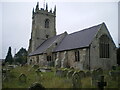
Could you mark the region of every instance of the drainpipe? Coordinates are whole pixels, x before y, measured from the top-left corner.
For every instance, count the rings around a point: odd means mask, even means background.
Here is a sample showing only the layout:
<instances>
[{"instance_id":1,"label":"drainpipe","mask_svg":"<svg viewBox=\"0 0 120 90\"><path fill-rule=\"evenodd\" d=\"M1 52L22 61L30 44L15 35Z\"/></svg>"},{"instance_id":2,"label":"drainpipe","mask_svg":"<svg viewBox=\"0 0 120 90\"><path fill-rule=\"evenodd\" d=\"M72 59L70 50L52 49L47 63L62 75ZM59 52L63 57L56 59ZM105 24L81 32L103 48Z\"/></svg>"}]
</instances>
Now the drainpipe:
<instances>
[{"instance_id":1,"label":"drainpipe","mask_svg":"<svg viewBox=\"0 0 120 90\"><path fill-rule=\"evenodd\" d=\"M92 45L89 45L89 71L91 69L90 64L90 46Z\"/></svg>"}]
</instances>

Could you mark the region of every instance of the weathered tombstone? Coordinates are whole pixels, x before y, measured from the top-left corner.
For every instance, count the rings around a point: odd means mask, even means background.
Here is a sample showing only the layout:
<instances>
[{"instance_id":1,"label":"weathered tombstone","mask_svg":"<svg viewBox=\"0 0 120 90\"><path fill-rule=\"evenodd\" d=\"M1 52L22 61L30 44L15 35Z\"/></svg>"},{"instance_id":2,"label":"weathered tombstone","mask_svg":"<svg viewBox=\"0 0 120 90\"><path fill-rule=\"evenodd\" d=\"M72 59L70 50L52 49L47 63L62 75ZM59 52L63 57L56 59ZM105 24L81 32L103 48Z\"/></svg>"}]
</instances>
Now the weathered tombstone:
<instances>
[{"instance_id":1,"label":"weathered tombstone","mask_svg":"<svg viewBox=\"0 0 120 90\"><path fill-rule=\"evenodd\" d=\"M4 81L8 81L9 79L8 78L10 75L10 69L2 69L2 80Z\"/></svg>"},{"instance_id":2,"label":"weathered tombstone","mask_svg":"<svg viewBox=\"0 0 120 90\"><path fill-rule=\"evenodd\" d=\"M112 70L116 70L116 66L112 66Z\"/></svg>"},{"instance_id":3,"label":"weathered tombstone","mask_svg":"<svg viewBox=\"0 0 120 90\"><path fill-rule=\"evenodd\" d=\"M81 88L82 87L81 82L81 77L80 77L78 72L74 72L72 76L72 87L75 88Z\"/></svg>"},{"instance_id":4,"label":"weathered tombstone","mask_svg":"<svg viewBox=\"0 0 120 90\"><path fill-rule=\"evenodd\" d=\"M62 76L65 77L67 76L68 71L69 70L65 69L63 70L62 71Z\"/></svg>"},{"instance_id":5,"label":"weathered tombstone","mask_svg":"<svg viewBox=\"0 0 120 90\"><path fill-rule=\"evenodd\" d=\"M118 76L118 87L120 90L120 73Z\"/></svg>"},{"instance_id":6,"label":"weathered tombstone","mask_svg":"<svg viewBox=\"0 0 120 90\"><path fill-rule=\"evenodd\" d=\"M87 76L85 77L90 77L91 76L91 72L90 71L86 71L85 75Z\"/></svg>"},{"instance_id":7,"label":"weathered tombstone","mask_svg":"<svg viewBox=\"0 0 120 90\"><path fill-rule=\"evenodd\" d=\"M47 67L45 68L40 68L38 69L42 72L51 72L52 70L52 69Z\"/></svg>"},{"instance_id":8,"label":"weathered tombstone","mask_svg":"<svg viewBox=\"0 0 120 90\"><path fill-rule=\"evenodd\" d=\"M101 68L99 68L96 70L98 74L99 75L101 76L103 73L103 69Z\"/></svg>"},{"instance_id":9,"label":"weathered tombstone","mask_svg":"<svg viewBox=\"0 0 120 90\"><path fill-rule=\"evenodd\" d=\"M27 77L25 74L21 73L19 77L19 81L25 83L26 83Z\"/></svg>"},{"instance_id":10,"label":"weathered tombstone","mask_svg":"<svg viewBox=\"0 0 120 90\"><path fill-rule=\"evenodd\" d=\"M83 71L78 71L79 76L82 78L86 77L85 76L85 72Z\"/></svg>"},{"instance_id":11,"label":"weathered tombstone","mask_svg":"<svg viewBox=\"0 0 120 90\"><path fill-rule=\"evenodd\" d=\"M105 85L106 87L107 85L107 84L104 80L104 76L100 76L102 77L99 79L101 79L98 83L98 88L99 90L103 90Z\"/></svg>"},{"instance_id":12,"label":"weathered tombstone","mask_svg":"<svg viewBox=\"0 0 120 90\"><path fill-rule=\"evenodd\" d=\"M39 65L34 65L31 67L35 69L39 68Z\"/></svg>"},{"instance_id":13,"label":"weathered tombstone","mask_svg":"<svg viewBox=\"0 0 120 90\"><path fill-rule=\"evenodd\" d=\"M39 81L40 81L42 76L42 72L38 69L36 71L35 69L36 75L36 80Z\"/></svg>"},{"instance_id":14,"label":"weathered tombstone","mask_svg":"<svg viewBox=\"0 0 120 90\"><path fill-rule=\"evenodd\" d=\"M96 82L97 82L98 77L97 72L95 69L93 72L92 70L92 76L91 74L92 78L92 84L93 86L97 86Z\"/></svg>"},{"instance_id":15,"label":"weathered tombstone","mask_svg":"<svg viewBox=\"0 0 120 90\"><path fill-rule=\"evenodd\" d=\"M116 81L119 89L120 87L120 71L118 70L113 71L115 70L109 72L110 77L111 75L112 80Z\"/></svg>"},{"instance_id":16,"label":"weathered tombstone","mask_svg":"<svg viewBox=\"0 0 120 90\"><path fill-rule=\"evenodd\" d=\"M72 70L68 71L67 76L68 79L72 78L72 76L74 72L75 71Z\"/></svg>"},{"instance_id":17,"label":"weathered tombstone","mask_svg":"<svg viewBox=\"0 0 120 90\"><path fill-rule=\"evenodd\" d=\"M113 80L117 81L119 76L120 76L120 71L110 71L109 74L111 76L112 80Z\"/></svg>"},{"instance_id":18,"label":"weathered tombstone","mask_svg":"<svg viewBox=\"0 0 120 90\"><path fill-rule=\"evenodd\" d=\"M45 89L41 84L36 82L37 83L33 83L29 88L29 90L42 90L40 89L44 90Z\"/></svg>"},{"instance_id":19,"label":"weathered tombstone","mask_svg":"<svg viewBox=\"0 0 120 90\"><path fill-rule=\"evenodd\" d=\"M16 67L13 65L8 65L9 70L10 69L14 69Z\"/></svg>"},{"instance_id":20,"label":"weathered tombstone","mask_svg":"<svg viewBox=\"0 0 120 90\"><path fill-rule=\"evenodd\" d=\"M57 71L56 69L55 75L61 77L62 75L62 70L58 69Z\"/></svg>"}]
</instances>

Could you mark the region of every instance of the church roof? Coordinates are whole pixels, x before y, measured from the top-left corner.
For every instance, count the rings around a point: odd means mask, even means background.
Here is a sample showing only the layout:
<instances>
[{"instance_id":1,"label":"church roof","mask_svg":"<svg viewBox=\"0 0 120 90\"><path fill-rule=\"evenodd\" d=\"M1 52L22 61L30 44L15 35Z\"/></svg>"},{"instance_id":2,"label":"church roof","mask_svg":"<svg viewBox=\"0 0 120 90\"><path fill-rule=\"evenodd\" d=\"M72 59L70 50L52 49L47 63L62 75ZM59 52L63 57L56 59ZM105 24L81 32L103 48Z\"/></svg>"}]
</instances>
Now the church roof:
<instances>
[{"instance_id":1,"label":"church roof","mask_svg":"<svg viewBox=\"0 0 120 90\"><path fill-rule=\"evenodd\" d=\"M82 30L81 30L77 32L72 33L67 35L66 36L63 40L58 46L58 47L55 48L54 52L62 51L67 50L75 49L80 48L89 47L90 44L95 36L97 32L100 28L102 24L100 24L95 26Z\"/></svg>"},{"instance_id":2,"label":"church roof","mask_svg":"<svg viewBox=\"0 0 120 90\"><path fill-rule=\"evenodd\" d=\"M89 47L89 46L91 43L96 34L100 28L102 24L100 24L86 29L80 30L80 31L69 34L66 34L65 36L56 47L53 51L54 52L62 51L66 50L70 50L80 48ZM61 35L57 35L48 39L41 44L35 51L29 54L29 56L40 54L45 52L44 51L48 49L50 45L63 35L64 34L59 34Z\"/></svg>"},{"instance_id":3,"label":"church roof","mask_svg":"<svg viewBox=\"0 0 120 90\"><path fill-rule=\"evenodd\" d=\"M63 35L65 33L61 33L63 34L57 35L46 40L39 46L36 50L29 54L29 56L35 55L39 54L44 53L45 50L51 46L49 45L52 45L54 41L55 41Z\"/></svg>"}]
</instances>

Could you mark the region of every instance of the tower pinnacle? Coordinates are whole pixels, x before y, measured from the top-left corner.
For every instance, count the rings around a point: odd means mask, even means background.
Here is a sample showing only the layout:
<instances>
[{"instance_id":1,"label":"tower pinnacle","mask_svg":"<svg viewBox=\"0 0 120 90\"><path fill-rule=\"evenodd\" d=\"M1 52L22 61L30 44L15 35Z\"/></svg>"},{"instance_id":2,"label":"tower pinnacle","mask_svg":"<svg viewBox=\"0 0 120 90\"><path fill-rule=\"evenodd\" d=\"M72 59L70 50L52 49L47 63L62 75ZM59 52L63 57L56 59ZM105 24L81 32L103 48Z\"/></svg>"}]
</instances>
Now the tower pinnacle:
<instances>
[{"instance_id":1,"label":"tower pinnacle","mask_svg":"<svg viewBox=\"0 0 120 90\"><path fill-rule=\"evenodd\" d=\"M46 2L46 10L48 10L48 4Z\"/></svg>"},{"instance_id":2,"label":"tower pinnacle","mask_svg":"<svg viewBox=\"0 0 120 90\"><path fill-rule=\"evenodd\" d=\"M36 11L39 10L39 2L37 2L36 9Z\"/></svg>"},{"instance_id":3,"label":"tower pinnacle","mask_svg":"<svg viewBox=\"0 0 120 90\"><path fill-rule=\"evenodd\" d=\"M56 6L55 4L54 10L54 14L56 14Z\"/></svg>"}]
</instances>

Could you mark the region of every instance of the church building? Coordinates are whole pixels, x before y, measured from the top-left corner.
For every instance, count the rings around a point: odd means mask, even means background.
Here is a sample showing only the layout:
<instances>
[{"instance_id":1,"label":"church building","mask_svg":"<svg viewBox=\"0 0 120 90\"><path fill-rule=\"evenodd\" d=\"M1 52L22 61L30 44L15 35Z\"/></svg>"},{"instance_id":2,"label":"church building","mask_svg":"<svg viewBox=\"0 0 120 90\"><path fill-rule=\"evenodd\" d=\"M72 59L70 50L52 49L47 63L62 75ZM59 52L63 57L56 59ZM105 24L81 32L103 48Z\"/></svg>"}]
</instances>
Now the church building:
<instances>
[{"instance_id":1,"label":"church building","mask_svg":"<svg viewBox=\"0 0 120 90\"><path fill-rule=\"evenodd\" d=\"M101 68L105 70L108 70L112 68L112 66L116 65L117 64L116 55L116 46L107 28L105 23L101 23L101 24L90 27L70 34L66 33L68 32L61 33L63 34L56 35L56 7L55 5L53 12L51 9L49 12L48 7L47 3L45 8L43 8L39 9L39 3L37 3L35 10L35 12L33 8L32 23L32 27L31 38L29 42L29 46L28 53L29 51L28 60L28 64L36 64L40 66L49 66L61 68L73 68L83 70L91 70Z\"/></svg>"}]
</instances>

